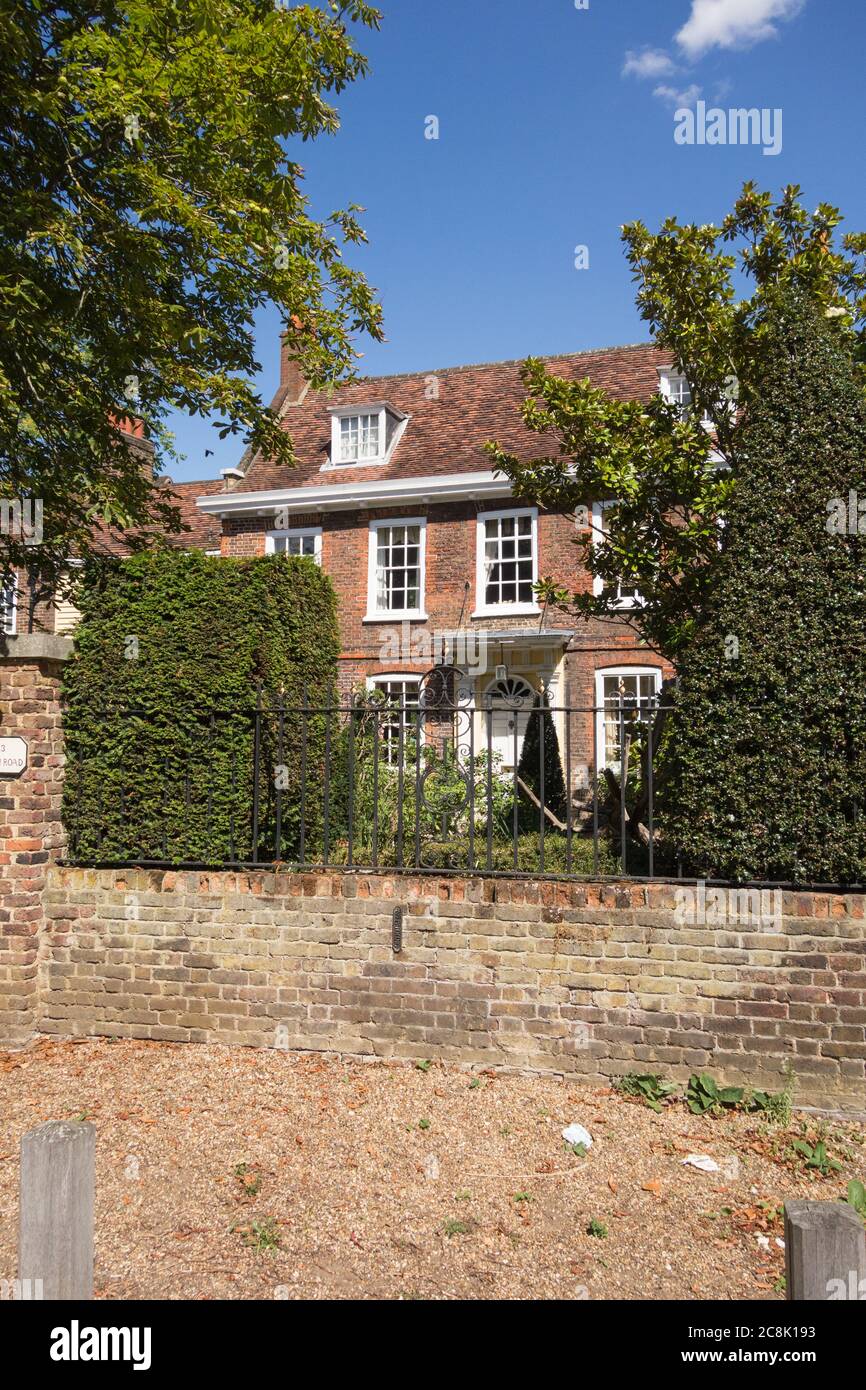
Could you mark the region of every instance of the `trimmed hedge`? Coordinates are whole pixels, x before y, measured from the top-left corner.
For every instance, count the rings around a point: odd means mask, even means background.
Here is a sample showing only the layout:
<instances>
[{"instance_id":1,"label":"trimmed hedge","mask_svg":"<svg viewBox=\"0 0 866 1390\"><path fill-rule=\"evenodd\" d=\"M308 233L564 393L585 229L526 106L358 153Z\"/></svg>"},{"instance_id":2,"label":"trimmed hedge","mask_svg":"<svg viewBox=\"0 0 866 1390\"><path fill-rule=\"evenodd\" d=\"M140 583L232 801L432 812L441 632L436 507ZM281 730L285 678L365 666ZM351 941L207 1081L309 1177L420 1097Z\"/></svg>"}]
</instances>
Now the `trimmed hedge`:
<instances>
[{"instance_id":1,"label":"trimmed hedge","mask_svg":"<svg viewBox=\"0 0 866 1390\"><path fill-rule=\"evenodd\" d=\"M866 523L848 515L851 495L866 500L866 402L846 329L824 318L803 298L781 302L768 326L761 397L749 407L741 453L744 459L730 508L717 581L696 636L679 662L680 684L665 751L663 826L690 873L739 880L748 878L838 883L863 881L866 876L866 534Z\"/></svg>"},{"instance_id":2,"label":"trimmed hedge","mask_svg":"<svg viewBox=\"0 0 866 1390\"><path fill-rule=\"evenodd\" d=\"M306 832L314 834L321 815L326 716L312 713L305 721L291 708L303 706L305 695L314 711L333 699L339 643L335 595L329 580L310 559L280 556L247 560L210 558L199 552L156 551L118 561L93 563L84 572L77 601L83 615L65 677L67 770L63 813L72 857L81 862L124 860L215 863L230 860L292 858L298 851L302 770L308 787ZM265 711L260 720L259 834L253 828L254 712L260 697ZM280 788L281 834L277 849L274 820L277 784Z\"/></svg>"}]
</instances>

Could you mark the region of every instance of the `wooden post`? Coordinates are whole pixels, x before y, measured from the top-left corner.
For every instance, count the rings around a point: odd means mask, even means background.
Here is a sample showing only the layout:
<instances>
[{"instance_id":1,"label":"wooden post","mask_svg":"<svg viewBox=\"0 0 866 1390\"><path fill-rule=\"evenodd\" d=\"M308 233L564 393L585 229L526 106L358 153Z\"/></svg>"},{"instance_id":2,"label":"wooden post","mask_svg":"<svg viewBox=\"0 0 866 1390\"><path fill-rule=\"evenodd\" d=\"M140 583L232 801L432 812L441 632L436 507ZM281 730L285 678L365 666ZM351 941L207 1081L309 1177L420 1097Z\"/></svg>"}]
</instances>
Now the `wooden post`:
<instances>
[{"instance_id":1,"label":"wooden post","mask_svg":"<svg viewBox=\"0 0 866 1390\"><path fill-rule=\"evenodd\" d=\"M95 1128L90 1123L51 1121L24 1134L21 1143L19 1253L19 1280L42 1280L42 1296L48 1300L90 1300L93 1295Z\"/></svg>"},{"instance_id":2,"label":"wooden post","mask_svg":"<svg viewBox=\"0 0 866 1390\"><path fill-rule=\"evenodd\" d=\"M810 1301L866 1300L866 1231L862 1220L853 1207L841 1202L794 1200L785 1203L786 1294L789 1300Z\"/></svg>"}]
</instances>

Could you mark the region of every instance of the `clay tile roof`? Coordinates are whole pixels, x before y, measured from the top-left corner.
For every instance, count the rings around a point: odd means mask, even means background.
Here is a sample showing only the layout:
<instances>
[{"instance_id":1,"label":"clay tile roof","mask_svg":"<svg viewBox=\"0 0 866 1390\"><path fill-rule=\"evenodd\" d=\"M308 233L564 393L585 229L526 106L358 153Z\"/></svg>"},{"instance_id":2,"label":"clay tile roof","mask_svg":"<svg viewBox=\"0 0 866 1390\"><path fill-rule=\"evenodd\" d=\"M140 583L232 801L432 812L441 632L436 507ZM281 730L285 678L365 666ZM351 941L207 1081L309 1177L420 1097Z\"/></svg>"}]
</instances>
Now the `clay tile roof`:
<instances>
[{"instance_id":1,"label":"clay tile roof","mask_svg":"<svg viewBox=\"0 0 866 1390\"><path fill-rule=\"evenodd\" d=\"M181 482L165 482L173 496L172 503L180 511L183 524L190 529L181 533L167 536L168 543L181 549L220 550L221 524L219 519L202 513L196 506L196 497L224 491L223 479L218 478L201 481Z\"/></svg>"},{"instance_id":2,"label":"clay tile roof","mask_svg":"<svg viewBox=\"0 0 866 1390\"><path fill-rule=\"evenodd\" d=\"M167 544L173 548L184 550L220 550L221 524L219 520L200 511L196 505L196 497L223 491L222 478L187 482L175 482L167 477L156 480L159 486L165 489L173 506L179 511L185 530L178 533L162 533ZM99 535L97 546L102 553L120 556L127 555L134 546L129 540L137 534L114 530L107 532L103 530ZM160 529L149 527L147 531Z\"/></svg>"},{"instance_id":3,"label":"clay tile roof","mask_svg":"<svg viewBox=\"0 0 866 1390\"><path fill-rule=\"evenodd\" d=\"M519 411L526 394L520 375L523 360L516 360L381 377L367 377L331 393L309 392L300 404L284 405L285 391L278 392L271 407L283 411L283 424L292 437L299 466L289 470L260 457L242 459L247 475L231 487L242 492L358 481L388 480L490 470L490 461L482 446L491 438L527 460L544 452L543 439L524 428ZM570 379L587 379L622 400L647 399L658 389L658 367L670 364L670 354L649 343L544 358L550 371ZM402 438L387 464L320 469L329 460L332 407L353 404L360 406L384 400L411 417ZM434 378L439 396L430 398Z\"/></svg>"}]
</instances>

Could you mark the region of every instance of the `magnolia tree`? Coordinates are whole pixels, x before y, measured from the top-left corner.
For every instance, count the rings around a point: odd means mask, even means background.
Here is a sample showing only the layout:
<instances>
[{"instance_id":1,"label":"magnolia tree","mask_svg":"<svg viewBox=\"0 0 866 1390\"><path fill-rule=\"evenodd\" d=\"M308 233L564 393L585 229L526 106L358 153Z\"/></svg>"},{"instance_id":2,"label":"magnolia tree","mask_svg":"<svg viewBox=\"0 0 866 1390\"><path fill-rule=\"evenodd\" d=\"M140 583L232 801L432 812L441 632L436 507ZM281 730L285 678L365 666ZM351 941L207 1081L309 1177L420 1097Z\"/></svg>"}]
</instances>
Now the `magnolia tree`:
<instances>
[{"instance_id":1,"label":"magnolia tree","mask_svg":"<svg viewBox=\"0 0 866 1390\"><path fill-rule=\"evenodd\" d=\"M366 61L354 45L351 27L375 28L379 13L363 0L291 5L268 0L136 0L101 4L75 0L22 0L0 12L0 479L5 524L0 529L0 568L25 563L50 582L71 552L90 550L95 525L140 526L150 521L179 530L178 516L124 443L118 421L131 413L142 419L161 459L172 456L164 419L172 408L218 419L221 436L234 432L278 462L291 463L291 441L255 390L254 312L271 300L278 306L289 336L289 350L316 386L335 380L353 366L352 333L381 337L381 312L363 276L344 263L343 246L365 239L353 205L319 222L310 213L299 156L302 144L338 129L338 115L328 99L365 73ZM41 503L41 545L8 518L23 500Z\"/></svg>"},{"instance_id":2,"label":"magnolia tree","mask_svg":"<svg viewBox=\"0 0 866 1390\"><path fill-rule=\"evenodd\" d=\"M652 648L673 660L687 647L700 621L720 557L719 524L728 513L741 462L744 421L761 392L762 342L776 291L787 287L801 291L823 315L836 320L863 382L866 357L866 233L838 236L839 210L825 203L810 213L803 207L798 186L787 187L778 203L749 182L721 226L682 225L670 218L654 236L638 221L622 229L627 258L638 286L637 305L654 338L687 377L694 409L684 419L674 405L656 395L648 402L620 402L584 380L566 381L548 372L542 361L530 359L523 370L528 396L522 411L526 425L544 439L548 453L524 462L492 441L487 447L496 468L509 477L518 498L584 518L576 534L577 560L603 582L598 593L570 590L543 579L541 596L576 616L627 621ZM613 499L602 542L592 536L587 505L597 499ZM621 584L638 591L636 606L623 611L616 598Z\"/></svg>"}]
</instances>

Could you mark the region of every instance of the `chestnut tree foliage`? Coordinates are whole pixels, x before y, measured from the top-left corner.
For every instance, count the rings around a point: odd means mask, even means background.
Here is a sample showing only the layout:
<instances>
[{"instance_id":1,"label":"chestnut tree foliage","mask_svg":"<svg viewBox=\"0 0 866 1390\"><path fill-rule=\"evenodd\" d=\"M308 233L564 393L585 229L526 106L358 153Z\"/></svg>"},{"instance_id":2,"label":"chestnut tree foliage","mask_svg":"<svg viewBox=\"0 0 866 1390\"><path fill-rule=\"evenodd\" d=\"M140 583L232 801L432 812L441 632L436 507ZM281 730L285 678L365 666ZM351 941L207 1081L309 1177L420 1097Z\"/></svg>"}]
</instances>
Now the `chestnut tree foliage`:
<instances>
[{"instance_id":1,"label":"chestnut tree foliage","mask_svg":"<svg viewBox=\"0 0 866 1390\"><path fill-rule=\"evenodd\" d=\"M311 215L300 157L303 144L339 128L331 99L367 71L353 35L378 26L379 12L362 0L287 5L275 0L11 0L0 13L0 499L42 499L44 539L35 546L8 524L0 537L0 568L25 563L50 582L72 550L84 556L93 546L94 526L139 527L149 522L179 530L178 516L123 443L117 420L131 413L141 418L161 460L172 455L165 419L171 409L217 418L221 435L235 433L279 462L292 463L290 440L254 389L253 315L270 300L278 306L289 335L289 350L315 385L325 385L351 371L355 333L381 338L381 312L363 276L343 261L344 246L365 240L354 204L319 221Z\"/></svg>"},{"instance_id":2,"label":"chestnut tree foliage","mask_svg":"<svg viewBox=\"0 0 866 1390\"><path fill-rule=\"evenodd\" d=\"M568 381L551 374L540 359L530 359L523 370L528 396L522 411L526 425L543 437L547 453L527 462L492 442L487 446L495 467L509 477L520 499L577 515L576 562L603 580L602 592L570 591L543 579L541 596L579 617L626 620L653 649L674 660L688 645L700 621L721 555L720 530L736 489L749 410L762 394L762 342L776 294L785 289L800 291L825 317L835 320L863 383L866 357L866 233L838 235L841 214L824 202L812 213L802 205L799 186L787 186L778 201L749 182L720 226L683 225L671 217L655 235L638 221L622 229L627 258L638 287L637 304L655 342L667 350L690 384L694 410L684 418L658 395L647 403L615 401L587 380ZM613 500L603 542L594 541L587 508L595 500ZM625 611L617 605L617 585L639 590L639 602Z\"/></svg>"}]
</instances>

